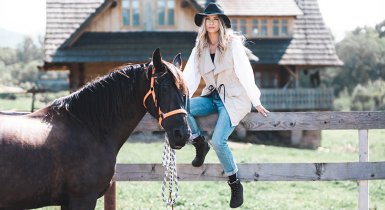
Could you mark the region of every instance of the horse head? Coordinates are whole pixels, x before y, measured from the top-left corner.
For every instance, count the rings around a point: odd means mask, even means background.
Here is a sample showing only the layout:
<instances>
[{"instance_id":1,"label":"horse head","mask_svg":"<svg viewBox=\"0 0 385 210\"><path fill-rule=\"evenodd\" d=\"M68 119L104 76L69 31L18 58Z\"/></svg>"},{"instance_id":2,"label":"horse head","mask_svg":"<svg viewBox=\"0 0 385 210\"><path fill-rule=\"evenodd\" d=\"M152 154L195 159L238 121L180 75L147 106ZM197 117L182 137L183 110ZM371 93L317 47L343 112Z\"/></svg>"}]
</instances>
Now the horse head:
<instances>
[{"instance_id":1,"label":"horse head","mask_svg":"<svg viewBox=\"0 0 385 210\"><path fill-rule=\"evenodd\" d=\"M174 149L181 149L186 143L190 136L190 130L187 121L187 110L186 112L188 90L184 82L180 68L182 62L180 54L175 57L172 64L162 60L159 48L153 52L152 59L152 65L149 66L147 76L150 82L150 89L145 96L143 103L149 113L159 121L159 123L164 129L166 131L170 146Z\"/></svg>"}]
</instances>

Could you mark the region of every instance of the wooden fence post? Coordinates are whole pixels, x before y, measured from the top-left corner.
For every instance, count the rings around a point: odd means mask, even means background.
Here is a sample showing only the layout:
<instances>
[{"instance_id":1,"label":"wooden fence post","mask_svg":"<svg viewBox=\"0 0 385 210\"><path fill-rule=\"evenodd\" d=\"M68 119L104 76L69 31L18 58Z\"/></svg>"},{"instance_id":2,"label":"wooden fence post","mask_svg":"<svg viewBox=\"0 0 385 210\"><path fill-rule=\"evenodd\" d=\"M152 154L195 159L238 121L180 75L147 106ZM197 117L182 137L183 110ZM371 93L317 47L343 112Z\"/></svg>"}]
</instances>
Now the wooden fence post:
<instances>
[{"instance_id":1,"label":"wooden fence post","mask_svg":"<svg viewBox=\"0 0 385 210\"><path fill-rule=\"evenodd\" d=\"M368 130L359 130L359 162L368 162L369 160L369 151L368 134ZM357 183L359 183L359 202L358 200L359 206L359 210L368 210L369 208L369 185L368 180L361 180Z\"/></svg>"},{"instance_id":2,"label":"wooden fence post","mask_svg":"<svg viewBox=\"0 0 385 210\"><path fill-rule=\"evenodd\" d=\"M110 187L106 192L104 196L104 210L116 210L116 182L114 178L112 179L112 183Z\"/></svg>"}]
</instances>

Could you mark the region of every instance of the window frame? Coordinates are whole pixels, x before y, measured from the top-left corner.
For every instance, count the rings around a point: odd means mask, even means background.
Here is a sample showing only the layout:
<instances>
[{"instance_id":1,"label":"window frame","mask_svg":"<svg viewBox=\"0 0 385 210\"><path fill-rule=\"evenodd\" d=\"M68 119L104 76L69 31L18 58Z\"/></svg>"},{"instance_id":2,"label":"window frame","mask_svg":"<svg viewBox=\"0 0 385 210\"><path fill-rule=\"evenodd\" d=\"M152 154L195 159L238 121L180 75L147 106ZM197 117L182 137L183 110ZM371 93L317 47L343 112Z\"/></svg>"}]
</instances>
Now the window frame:
<instances>
[{"instance_id":1,"label":"window frame","mask_svg":"<svg viewBox=\"0 0 385 210\"><path fill-rule=\"evenodd\" d=\"M287 19L279 18L273 18L272 21L272 37L286 37L290 36L289 27L289 21ZM287 27L286 28L287 35L283 34L283 27ZM275 34L274 29L275 31L275 27L277 27L278 33L279 34ZM274 22L277 21L277 23ZM283 22L287 21L286 22L286 23Z\"/></svg>"},{"instance_id":2,"label":"window frame","mask_svg":"<svg viewBox=\"0 0 385 210\"><path fill-rule=\"evenodd\" d=\"M176 29L177 27L177 20L176 16L177 12L177 0L156 0L157 1L153 1L153 6L154 10L153 10L156 15L157 18L153 18L154 28L157 29ZM164 13L164 25L160 25L159 23L158 16L158 3L159 1L163 1L165 2ZM171 25L168 24L169 20L169 10L168 3L171 1L175 2L174 3L173 8L173 24Z\"/></svg>"},{"instance_id":3,"label":"window frame","mask_svg":"<svg viewBox=\"0 0 385 210\"><path fill-rule=\"evenodd\" d=\"M120 17L121 25L123 29L142 29L143 27L143 2L140 0L122 0L121 3L120 13ZM138 1L139 3L139 24L137 25L133 25L133 17L134 17L132 5L134 1ZM130 6L129 8L130 20L129 24L127 26L124 22L123 15L125 9L127 9L123 7L123 3L124 1L128 1Z\"/></svg>"},{"instance_id":4,"label":"window frame","mask_svg":"<svg viewBox=\"0 0 385 210\"><path fill-rule=\"evenodd\" d=\"M246 20L246 33L242 33L248 38L266 38L270 39L279 38L291 38L293 35L293 24L294 18L292 19L289 17L269 17L265 16L255 17L244 17L239 16L235 17L231 17L232 29L235 31L242 32L241 29L242 25L241 24L241 20ZM274 29L275 25L273 21L278 20L277 25L278 34L276 36L274 33ZM285 26L287 34L283 34L284 28ZM257 33L255 33L255 29L258 29ZM265 28L265 30L261 29ZM266 32L262 34L262 32Z\"/></svg>"}]
</instances>

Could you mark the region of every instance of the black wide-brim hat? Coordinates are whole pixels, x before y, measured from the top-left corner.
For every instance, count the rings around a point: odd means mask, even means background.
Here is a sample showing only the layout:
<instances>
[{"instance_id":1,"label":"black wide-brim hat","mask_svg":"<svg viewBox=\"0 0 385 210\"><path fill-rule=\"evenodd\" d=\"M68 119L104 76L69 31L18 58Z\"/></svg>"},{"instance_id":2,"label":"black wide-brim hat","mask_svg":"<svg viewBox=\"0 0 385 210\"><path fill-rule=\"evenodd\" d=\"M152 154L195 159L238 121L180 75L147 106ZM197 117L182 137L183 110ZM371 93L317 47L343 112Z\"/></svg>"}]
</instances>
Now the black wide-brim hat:
<instances>
[{"instance_id":1,"label":"black wide-brim hat","mask_svg":"<svg viewBox=\"0 0 385 210\"><path fill-rule=\"evenodd\" d=\"M230 20L227 15L224 14L224 10L223 9L219 4L215 3L209 3L205 9L203 13L199 13L195 15L194 21L197 26L201 26L203 21L203 18L207 16L208 15L217 15L221 18L222 18L227 28L231 28L231 24Z\"/></svg>"}]
</instances>

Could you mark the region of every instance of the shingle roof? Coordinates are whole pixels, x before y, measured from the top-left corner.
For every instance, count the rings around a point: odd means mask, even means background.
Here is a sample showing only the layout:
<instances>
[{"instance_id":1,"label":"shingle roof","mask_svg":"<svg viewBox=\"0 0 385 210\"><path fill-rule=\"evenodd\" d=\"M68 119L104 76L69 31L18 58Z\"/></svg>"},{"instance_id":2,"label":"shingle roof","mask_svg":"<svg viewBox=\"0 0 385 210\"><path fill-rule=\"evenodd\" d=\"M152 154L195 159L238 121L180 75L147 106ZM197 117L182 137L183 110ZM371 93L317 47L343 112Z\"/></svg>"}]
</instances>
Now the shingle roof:
<instances>
[{"instance_id":1,"label":"shingle roof","mask_svg":"<svg viewBox=\"0 0 385 210\"><path fill-rule=\"evenodd\" d=\"M218 0L217 2L222 6L225 12L229 16L292 16L301 15L302 11L298 7L294 0L251 0L247 1L243 0L239 1L229 0Z\"/></svg>"},{"instance_id":2,"label":"shingle roof","mask_svg":"<svg viewBox=\"0 0 385 210\"><path fill-rule=\"evenodd\" d=\"M170 61L177 53L182 53L183 59L187 60L195 43L196 33L194 32L85 32L72 47L58 50L53 57L52 62L57 63L80 62L144 62L149 60L151 54L156 48L160 48L162 53L163 59Z\"/></svg>"},{"instance_id":3,"label":"shingle roof","mask_svg":"<svg viewBox=\"0 0 385 210\"><path fill-rule=\"evenodd\" d=\"M77 32L100 12L105 4L101 4L99 0L47 0L47 27L45 45L45 62L89 62L114 61L131 62L142 61L158 46L164 51L170 51L170 53L175 53L181 50L184 54L189 55L194 43L195 36L193 32L137 32L103 33L86 33L81 36ZM330 33L326 28L323 22L321 14L319 10L317 0L296 0L299 8L303 11L303 15L298 15L294 25L294 33L292 39L273 40L271 39L259 40L253 40L257 44L249 46L253 53L261 59L258 63L264 64L297 65L311 65L320 66L341 65L342 63L336 55L333 42ZM230 4L238 5L241 1L245 7L250 7L258 2L292 2L295 0L264 0L242 1L219 0L218 2L223 5L226 12L231 10ZM72 46L67 49L58 48L70 37L74 37L74 33L81 37ZM190 3L196 7L200 5L203 9L204 0L190 0ZM276 12L283 11L282 7L277 6ZM290 9L291 12L296 9Z\"/></svg>"},{"instance_id":4,"label":"shingle roof","mask_svg":"<svg viewBox=\"0 0 385 210\"><path fill-rule=\"evenodd\" d=\"M85 20L91 13L95 12L96 8L100 7L100 0L47 0L46 5L47 20L46 24L45 47L45 61L50 61L53 54L71 35Z\"/></svg>"},{"instance_id":5,"label":"shingle roof","mask_svg":"<svg viewBox=\"0 0 385 210\"><path fill-rule=\"evenodd\" d=\"M334 66L343 65L343 64L336 55L334 43L332 39L330 31L326 27L323 21L319 8L317 0L297 0L298 5L302 10L304 14L297 16L294 25L293 38L285 53L279 63L282 65L303 65L326 66Z\"/></svg>"}]
</instances>

